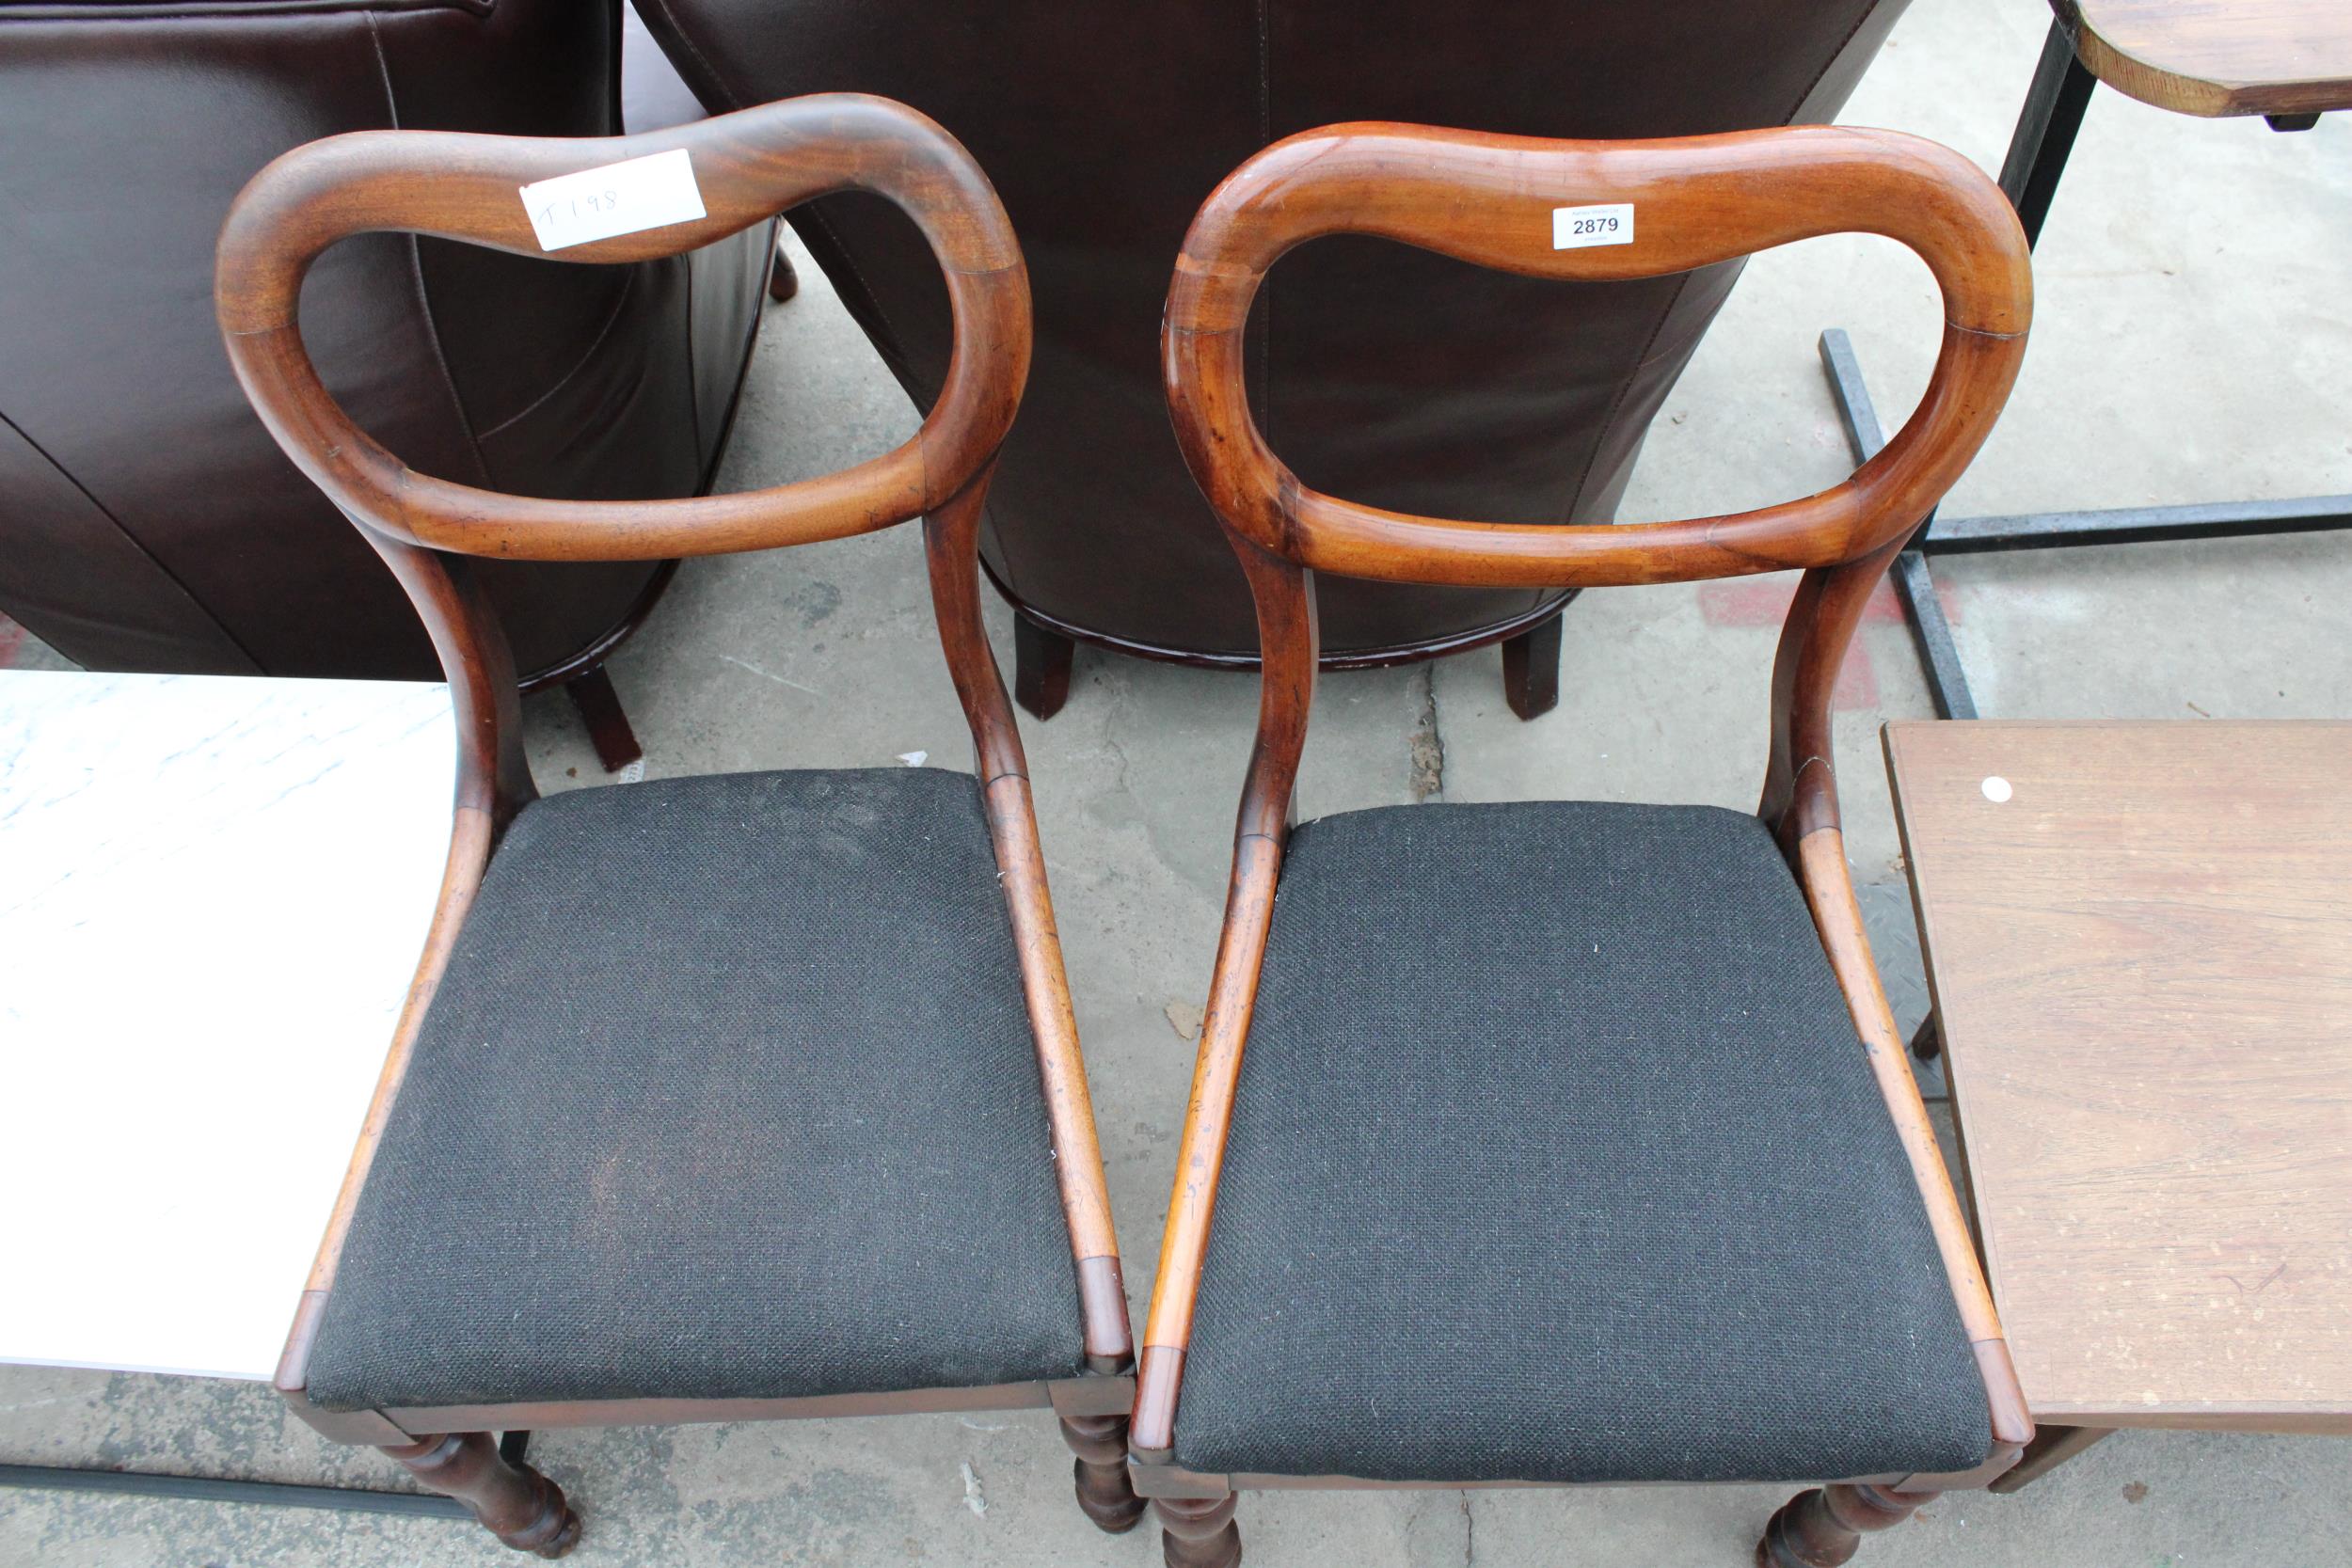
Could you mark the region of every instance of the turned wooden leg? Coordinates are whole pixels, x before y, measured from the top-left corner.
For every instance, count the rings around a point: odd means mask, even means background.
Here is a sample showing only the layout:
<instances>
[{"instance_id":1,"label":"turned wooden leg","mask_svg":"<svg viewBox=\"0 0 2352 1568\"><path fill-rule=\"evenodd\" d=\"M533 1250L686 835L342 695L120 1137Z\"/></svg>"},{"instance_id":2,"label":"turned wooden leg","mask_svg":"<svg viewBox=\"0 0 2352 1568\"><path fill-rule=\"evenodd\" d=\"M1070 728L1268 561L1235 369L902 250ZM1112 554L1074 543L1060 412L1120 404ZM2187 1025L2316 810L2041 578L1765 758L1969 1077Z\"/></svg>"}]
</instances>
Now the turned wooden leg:
<instances>
[{"instance_id":1,"label":"turned wooden leg","mask_svg":"<svg viewBox=\"0 0 2352 1568\"><path fill-rule=\"evenodd\" d=\"M1989 1484L1988 1491L2006 1494L2016 1492L2113 1433L2111 1429L2045 1425L2039 1426L2034 1440L2026 1446L2017 1464Z\"/></svg>"},{"instance_id":2,"label":"turned wooden leg","mask_svg":"<svg viewBox=\"0 0 2352 1568\"><path fill-rule=\"evenodd\" d=\"M779 303L787 302L796 296L799 287L797 274L787 255L784 250L779 237L778 246L772 258L768 292L771 300Z\"/></svg>"},{"instance_id":3,"label":"turned wooden leg","mask_svg":"<svg viewBox=\"0 0 2352 1568\"><path fill-rule=\"evenodd\" d=\"M1082 1511L1097 1527L1108 1533L1124 1533L1139 1523L1147 1505L1134 1491L1126 1462L1129 1419L1123 1416L1065 1417L1059 1422L1065 1442L1077 1456L1073 1470L1077 1501Z\"/></svg>"},{"instance_id":4,"label":"turned wooden leg","mask_svg":"<svg viewBox=\"0 0 2352 1568\"><path fill-rule=\"evenodd\" d=\"M1237 1496L1230 1493L1218 1499L1155 1497L1152 1503L1162 1524L1164 1559L1167 1568L1237 1568L1242 1560L1242 1544L1234 1517Z\"/></svg>"},{"instance_id":5,"label":"turned wooden leg","mask_svg":"<svg viewBox=\"0 0 2352 1568\"><path fill-rule=\"evenodd\" d=\"M608 772L615 772L643 758L643 751L605 669L600 665L567 682L565 689L587 729L600 763Z\"/></svg>"},{"instance_id":6,"label":"turned wooden leg","mask_svg":"<svg viewBox=\"0 0 2352 1568\"><path fill-rule=\"evenodd\" d=\"M1916 1508L1939 1496L1933 1491L1898 1491L1875 1485L1840 1483L1799 1494L1774 1514L1756 1550L1756 1568L1837 1568L1853 1558L1863 1533L1884 1530L1903 1522Z\"/></svg>"},{"instance_id":7,"label":"turned wooden leg","mask_svg":"<svg viewBox=\"0 0 2352 1568\"><path fill-rule=\"evenodd\" d=\"M1015 639L1015 697L1021 705L1040 720L1051 719L1067 702L1074 654L1074 643L1016 611L1014 618Z\"/></svg>"},{"instance_id":8,"label":"turned wooden leg","mask_svg":"<svg viewBox=\"0 0 2352 1568\"><path fill-rule=\"evenodd\" d=\"M1559 692L1559 668L1563 637L1563 616L1557 612L1541 623L1504 641L1502 644L1505 695L1510 707L1523 721L1534 719L1557 706Z\"/></svg>"},{"instance_id":9,"label":"turned wooden leg","mask_svg":"<svg viewBox=\"0 0 2352 1568\"><path fill-rule=\"evenodd\" d=\"M580 1522L557 1486L529 1464L504 1459L489 1435L479 1432L423 1437L410 1444L382 1448L430 1489L461 1501L506 1545L551 1559L563 1556L579 1541Z\"/></svg>"}]
</instances>

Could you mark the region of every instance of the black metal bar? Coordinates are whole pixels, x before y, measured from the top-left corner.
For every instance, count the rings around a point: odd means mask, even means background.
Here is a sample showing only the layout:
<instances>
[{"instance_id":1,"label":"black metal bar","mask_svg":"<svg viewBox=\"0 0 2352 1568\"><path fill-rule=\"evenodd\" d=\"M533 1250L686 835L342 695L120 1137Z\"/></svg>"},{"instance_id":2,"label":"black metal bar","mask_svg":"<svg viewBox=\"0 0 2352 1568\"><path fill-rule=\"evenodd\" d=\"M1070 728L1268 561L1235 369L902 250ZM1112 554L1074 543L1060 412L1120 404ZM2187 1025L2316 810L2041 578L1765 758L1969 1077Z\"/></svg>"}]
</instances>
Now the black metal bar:
<instances>
[{"instance_id":1,"label":"black metal bar","mask_svg":"<svg viewBox=\"0 0 2352 1568\"><path fill-rule=\"evenodd\" d=\"M1941 719L1972 719L1979 717L1962 660L1934 586L1928 562L1915 546L1936 524L1932 512L1907 548L1899 553L1890 575L1912 630L1935 710ZM1846 332L1834 328L1823 331L1818 343L1821 362L1857 465L1867 461L1884 445L1884 435Z\"/></svg>"},{"instance_id":2,"label":"black metal bar","mask_svg":"<svg viewBox=\"0 0 2352 1568\"><path fill-rule=\"evenodd\" d=\"M2017 210L2029 247L2037 242L2097 79L2082 65L2063 23L2053 21L2001 171L2000 185Z\"/></svg>"},{"instance_id":3,"label":"black metal bar","mask_svg":"<svg viewBox=\"0 0 2352 1568\"><path fill-rule=\"evenodd\" d=\"M1836 327L1821 332L1818 344L1820 358L1855 464L1865 463L1884 446L1884 434L1847 333Z\"/></svg>"},{"instance_id":4,"label":"black metal bar","mask_svg":"<svg viewBox=\"0 0 2352 1568\"><path fill-rule=\"evenodd\" d=\"M1950 630L1935 594L1928 557L1937 555L2247 536L2352 528L2352 496L2335 495L2284 499L2048 513L1953 519L1931 513L1890 571L1916 641L1932 698L1941 717L1974 719L1978 715ZM2029 246L2037 242L2097 80L2081 63L2063 23L2053 21L2005 160L1999 184L2018 212ZM1857 463L1867 461L1883 443L1883 434L1845 332L1833 328L1820 336L1820 354ZM2307 129L2302 117L2271 117L2275 130Z\"/></svg>"},{"instance_id":5,"label":"black metal bar","mask_svg":"<svg viewBox=\"0 0 2352 1568\"><path fill-rule=\"evenodd\" d=\"M1909 621L1937 716L1944 719L1973 720L1979 717L1954 637L1935 589L1927 558L1915 549L1904 549L1895 560L1889 575Z\"/></svg>"},{"instance_id":6,"label":"black metal bar","mask_svg":"<svg viewBox=\"0 0 2352 1568\"><path fill-rule=\"evenodd\" d=\"M432 1494L391 1492L305 1484L38 1465L0 1465L0 1486L87 1492L263 1506L287 1507L469 1520L472 1516L458 1500Z\"/></svg>"},{"instance_id":7,"label":"black metal bar","mask_svg":"<svg viewBox=\"0 0 2352 1568\"><path fill-rule=\"evenodd\" d=\"M473 1516L461 1501L439 1495L221 1478L194 1477L83 1467L0 1465L0 1487L76 1491L262 1506L287 1507L469 1520ZM502 1433L499 1450L507 1463L519 1464L525 1460L532 1433L528 1429Z\"/></svg>"},{"instance_id":8,"label":"black metal bar","mask_svg":"<svg viewBox=\"0 0 2352 1568\"><path fill-rule=\"evenodd\" d=\"M2193 539L2227 538L2352 528L2352 494L2286 499L2224 502L1960 518L1937 517L1916 540L1917 548L1933 555Z\"/></svg>"}]
</instances>

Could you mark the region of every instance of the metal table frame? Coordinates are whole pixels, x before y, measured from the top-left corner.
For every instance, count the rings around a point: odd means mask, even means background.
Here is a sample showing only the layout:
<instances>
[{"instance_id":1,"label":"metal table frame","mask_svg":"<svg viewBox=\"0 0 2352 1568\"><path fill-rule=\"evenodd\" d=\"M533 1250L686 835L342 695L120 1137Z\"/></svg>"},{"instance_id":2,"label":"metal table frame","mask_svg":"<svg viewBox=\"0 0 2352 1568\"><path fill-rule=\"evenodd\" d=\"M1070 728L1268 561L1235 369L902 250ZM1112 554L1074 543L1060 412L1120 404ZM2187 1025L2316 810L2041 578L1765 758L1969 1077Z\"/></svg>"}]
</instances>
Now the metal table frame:
<instances>
[{"instance_id":1,"label":"metal table frame","mask_svg":"<svg viewBox=\"0 0 2352 1568\"><path fill-rule=\"evenodd\" d=\"M457 1499L432 1494L82 1467L0 1464L0 1487L60 1490L262 1506L471 1520L470 1511ZM531 1433L518 1431L502 1433L499 1450L510 1462L519 1462L527 1452Z\"/></svg>"},{"instance_id":2,"label":"metal table frame","mask_svg":"<svg viewBox=\"0 0 2352 1568\"><path fill-rule=\"evenodd\" d=\"M1935 592L1929 563L1931 556L2307 531L2352 527L2352 494L2283 500L2224 502L1950 519L1930 514L1890 572L1911 626L1938 717L1952 719L1979 717L1954 640ZM2018 212L2029 246L2037 242L2097 79L2082 63L2063 24L2054 20L2005 160L1999 184ZM1858 465L1873 456L1885 440L1849 340L1843 330L1831 328L1819 340L1822 365ZM2308 130L2319 118L2314 114L2265 117L2275 131Z\"/></svg>"}]
</instances>

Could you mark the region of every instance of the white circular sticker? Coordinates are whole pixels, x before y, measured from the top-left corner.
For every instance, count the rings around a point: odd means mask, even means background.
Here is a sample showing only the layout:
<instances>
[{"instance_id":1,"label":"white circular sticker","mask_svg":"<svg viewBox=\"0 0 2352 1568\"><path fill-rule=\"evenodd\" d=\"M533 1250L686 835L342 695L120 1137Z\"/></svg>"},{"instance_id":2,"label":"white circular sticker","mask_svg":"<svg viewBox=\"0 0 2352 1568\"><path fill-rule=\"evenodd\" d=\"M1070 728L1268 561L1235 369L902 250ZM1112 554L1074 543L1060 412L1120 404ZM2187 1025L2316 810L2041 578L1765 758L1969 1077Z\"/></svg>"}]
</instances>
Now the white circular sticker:
<instances>
[{"instance_id":1,"label":"white circular sticker","mask_svg":"<svg viewBox=\"0 0 2352 1568\"><path fill-rule=\"evenodd\" d=\"M2005 803L2012 798L2013 790L2009 781L1997 775L1985 777L1979 787L1987 800L1995 803Z\"/></svg>"}]
</instances>

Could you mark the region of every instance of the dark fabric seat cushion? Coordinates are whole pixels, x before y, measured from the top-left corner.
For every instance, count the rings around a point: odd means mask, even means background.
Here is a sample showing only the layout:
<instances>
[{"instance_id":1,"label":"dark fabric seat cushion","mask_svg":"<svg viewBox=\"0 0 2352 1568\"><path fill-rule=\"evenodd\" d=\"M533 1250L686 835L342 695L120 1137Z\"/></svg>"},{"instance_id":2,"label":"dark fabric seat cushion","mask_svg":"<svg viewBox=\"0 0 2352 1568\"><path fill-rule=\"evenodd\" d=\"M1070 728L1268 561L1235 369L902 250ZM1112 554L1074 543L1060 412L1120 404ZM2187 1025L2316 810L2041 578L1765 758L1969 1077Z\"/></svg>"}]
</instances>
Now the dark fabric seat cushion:
<instances>
[{"instance_id":1,"label":"dark fabric seat cushion","mask_svg":"<svg viewBox=\"0 0 2352 1568\"><path fill-rule=\"evenodd\" d=\"M512 824L463 928L373 1163L309 1366L309 1397L326 1408L644 1397L781 1397L993 1384L1076 1374L1083 1359L1076 1285L1009 916L973 778L936 769L736 774L582 790L535 801Z\"/></svg>"},{"instance_id":2,"label":"dark fabric seat cushion","mask_svg":"<svg viewBox=\"0 0 2352 1568\"><path fill-rule=\"evenodd\" d=\"M1200 1470L1444 1481L1790 1481L1969 1467L1989 1453L1987 1402L1910 1171L1793 878L1760 822L1725 810L1588 803L1396 807L1334 816L1298 828L1284 863L1176 1418L1176 1462Z\"/></svg>"}]
</instances>

